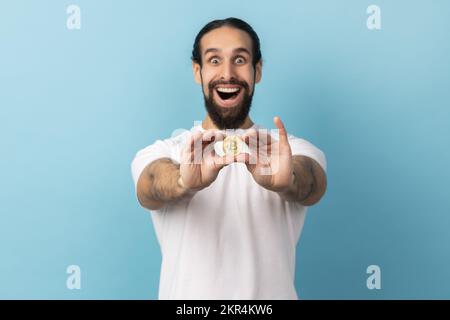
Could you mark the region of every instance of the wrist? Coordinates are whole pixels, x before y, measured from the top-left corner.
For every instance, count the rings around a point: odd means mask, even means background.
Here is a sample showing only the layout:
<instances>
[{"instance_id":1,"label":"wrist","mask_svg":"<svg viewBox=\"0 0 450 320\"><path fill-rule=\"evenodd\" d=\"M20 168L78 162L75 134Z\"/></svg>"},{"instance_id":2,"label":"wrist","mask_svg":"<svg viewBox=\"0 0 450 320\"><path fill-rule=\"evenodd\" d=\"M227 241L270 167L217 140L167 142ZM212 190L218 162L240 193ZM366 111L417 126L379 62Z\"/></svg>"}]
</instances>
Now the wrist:
<instances>
[{"instance_id":1,"label":"wrist","mask_svg":"<svg viewBox=\"0 0 450 320\"><path fill-rule=\"evenodd\" d=\"M289 193L296 189L296 186L297 180L295 171L293 170L291 174L290 183L285 187L281 190L278 192L284 194Z\"/></svg>"},{"instance_id":2,"label":"wrist","mask_svg":"<svg viewBox=\"0 0 450 320\"><path fill-rule=\"evenodd\" d=\"M181 191L181 194L184 195L192 195L196 193L196 190L190 188L185 185L181 176L182 175L179 175L177 180L177 184Z\"/></svg>"},{"instance_id":3,"label":"wrist","mask_svg":"<svg viewBox=\"0 0 450 320\"><path fill-rule=\"evenodd\" d=\"M190 191L189 190L188 186L187 188L183 181L181 175L179 175L177 180L177 184L179 188L186 192L186 191Z\"/></svg>"}]
</instances>

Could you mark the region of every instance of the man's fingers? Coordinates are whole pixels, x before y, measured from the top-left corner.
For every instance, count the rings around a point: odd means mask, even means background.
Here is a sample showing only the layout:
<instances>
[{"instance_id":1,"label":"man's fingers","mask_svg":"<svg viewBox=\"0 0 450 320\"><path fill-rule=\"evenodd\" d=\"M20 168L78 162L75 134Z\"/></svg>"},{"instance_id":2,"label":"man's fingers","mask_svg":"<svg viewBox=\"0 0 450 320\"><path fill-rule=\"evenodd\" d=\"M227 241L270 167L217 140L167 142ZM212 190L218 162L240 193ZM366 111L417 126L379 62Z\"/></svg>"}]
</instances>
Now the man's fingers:
<instances>
[{"instance_id":1,"label":"man's fingers","mask_svg":"<svg viewBox=\"0 0 450 320\"><path fill-rule=\"evenodd\" d=\"M219 156L215 153L215 156L213 157L215 165L219 168L222 168L227 165L234 162L234 159L235 157L231 155Z\"/></svg>"},{"instance_id":2,"label":"man's fingers","mask_svg":"<svg viewBox=\"0 0 450 320\"><path fill-rule=\"evenodd\" d=\"M213 142L219 141L224 139L225 136L223 132L216 130L207 130L203 132L197 131L191 134L190 137L188 145L189 152L200 151L202 151L205 147ZM199 150L194 149L199 148Z\"/></svg>"},{"instance_id":3,"label":"man's fingers","mask_svg":"<svg viewBox=\"0 0 450 320\"><path fill-rule=\"evenodd\" d=\"M261 149L266 151L266 150L270 149L270 145L272 144L272 139L270 134L268 130L264 129L254 130L256 129L249 129L245 134L241 136L241 138L247 145L252 152L256 152L256 153L260 152Z\"/></svg>"},{"instance_id":4,"label":"man's fingers","mask_svg":"<svg viewBox=\"0 0 450 320\"><path fill-rule=\"evenodd\" d=\"M253 165L258 163L259 158L255 155L247 153L240 153L237 155L226 155L221 157L217 156L215 156L215 163L218 164L225 166L235 162L239 163L243 163ZM262 157L261 159L262 161L264 157ZM267 161L266 159L262 162Z\"/></svg>"},{"instance_id":5,"label":"man's fingers","mask_svg":"<svg viewBox=\"0 0 450 320\"><path fill-rule=\"evenodd\" d=\"M202 147L202 132L199 131L191 132L186 144L182 150L181 155L181 163L187 164L198 163L201 161Z\"/></svg>"},{"instance_id":6,"label":"man's fingers","mask_svg":"<svg viewBox=\"0 0 450 320\"><path fill-rule=\"evenodd\" d=\"M194 147L198 142L202 140L203 136L202 132L200 131L196 131L190 135L189 145L189 149L192 153Z\"/></svg>"},{"instance_id":7,"label":"man's fingers","mask_svg":"<svg viewBox=\"0 0 450 320\"><path fill-rule=\"evenodd\" d=\"M241 135L241 138L244 139L251 136L255 136L256 138L257 134L257 130L255 129L250 129L246 130L244 134Z\"/></svg>"},{"instance_id":8,"label":"man's fingers","mask_svg":"<svg viewBox=\"0 0 450 320\"><path fill-rule=\"evenodd\" d=\"M241 153L237 155L235 155L215 156L214 158L215 164L221 167L228 165L235 162L244 163L248 163L250 155L247 153Z\"/></svg>"},{"instance_id":9,"label":"man's fingers","mask_svg":"<svg viewBox=\"0 0 450 320\"><path fill-rule=\"evenodd\" d=\"M288 143L288 139L286 130L284 125L280 117L276 116L275 118L274 116L274 121L275 125L279 131L279 141L282 143Z\"/></svg>"},{"instance_id":10,"label":"man's fingers","mask_svg":"<svg viewBox=\"0 0 450 320\"><path fill-rule=\"evenodd\" d=\"M258 158L266 158L272 153L271 136L268 130L264 129L254 130L256 129L249 129L245 134L240 137L247 146L244 148L243 152L235 156L229 155L219 156L215 153L214 148L215 143L224 140L226 135L223 131L211 129L203 132L199 131L192 133L189 142L184 151L184 159L188 159L189 163L201 163L204 157L212 159L217 166L222 167L234 162L239 162L249 164L256 164Z\"/></svg>"},{"instance_id":11,"label":"man's fingers","mask_svg":"<svg viewBox=\"0 0 450 320\"><path fill-rule=\"evenodd\" d=\"M250 154L246 153L241 153L237 155L236 154L235 161L235 162L244 163L248 163L250 158Z\"/></svg>"},{"instance_id":12,"label":"man's fingers","mask_svg":"<svg viewBox=\"0 0 450 320\"><path fill-rule=\"evenodd\" d=\"M210 152L215 149L214 148L215 144L220 141L224 141L225 135L223 132L216 130L208 130L203 133L203 144L202 142L203 153L205 153L205 151Z\"/></svg>"},{"instance_id":13,"label":"man's fingers","mask_svg":"<svg viewBox=\"0 0 450 320\"><path fill-rule=\"evenodd\" d=\"M225 135L224 133L218 130L210 129L211 130L206 130L203 134L203 139L202 137L203 142L209 143L215 141L213 142L219 141L224 139Z\"/></svg>"}]
</instances>

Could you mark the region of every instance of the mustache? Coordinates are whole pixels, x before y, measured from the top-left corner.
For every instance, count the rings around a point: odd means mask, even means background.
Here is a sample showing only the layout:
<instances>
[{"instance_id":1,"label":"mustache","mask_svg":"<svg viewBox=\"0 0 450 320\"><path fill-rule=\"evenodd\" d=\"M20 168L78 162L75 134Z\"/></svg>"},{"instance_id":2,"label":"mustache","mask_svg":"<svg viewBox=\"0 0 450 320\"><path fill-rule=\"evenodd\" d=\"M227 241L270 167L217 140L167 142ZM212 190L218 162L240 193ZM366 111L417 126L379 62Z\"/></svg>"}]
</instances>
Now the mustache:
<instances>
[{"instance_id":1,"label":"mustache","mask_svg":"<svg viewBox=\"0 0 450 320\"><path fill-rule=\"evenodd\" d=\"M249 86L247 82L238 80L233 78L228 81L221 80L211 81L208 86L209 90L211 91L218 85L238 85L248 90Z\"/></svg>"}]
</instances>

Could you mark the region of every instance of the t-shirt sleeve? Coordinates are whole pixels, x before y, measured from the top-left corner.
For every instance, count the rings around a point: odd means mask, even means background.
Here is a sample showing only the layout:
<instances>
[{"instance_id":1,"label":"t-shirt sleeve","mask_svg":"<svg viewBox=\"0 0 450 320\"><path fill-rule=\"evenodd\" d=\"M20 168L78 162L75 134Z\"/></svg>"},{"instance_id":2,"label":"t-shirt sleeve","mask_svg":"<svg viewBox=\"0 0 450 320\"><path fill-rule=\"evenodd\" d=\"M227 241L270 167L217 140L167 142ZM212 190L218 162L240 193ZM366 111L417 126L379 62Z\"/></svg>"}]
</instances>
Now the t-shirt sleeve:
<instances>
[{"instance_id":1,"label":"t-shirt sleeve","mask_svg":"<svg viewBox=\"0 0 450 320\"><path fill-rule=\"evenodd\" d=\"M157 140L152 144L138 151L132 161L131 166L131 172L135 187L137 190L137 183L140 176L145 167L152 162L158 159L167 157L170 158L171 156L171 150L169 141L165 140Z\"/></svg>"},{"instance_id":2,"label":"t-shirt sleeve","mask_svg":"<svg viewBox=\"0 0 450 320\"><path fill-rule=\"evenodd\" d=\"M322 151L311 143L306 140L296 137L292 135L288 135L288 140L291 147L292 155L300 155L307 156L317 161L326 173L327 165L326 157L323 151Z\"/></svg>"}]
</instances>

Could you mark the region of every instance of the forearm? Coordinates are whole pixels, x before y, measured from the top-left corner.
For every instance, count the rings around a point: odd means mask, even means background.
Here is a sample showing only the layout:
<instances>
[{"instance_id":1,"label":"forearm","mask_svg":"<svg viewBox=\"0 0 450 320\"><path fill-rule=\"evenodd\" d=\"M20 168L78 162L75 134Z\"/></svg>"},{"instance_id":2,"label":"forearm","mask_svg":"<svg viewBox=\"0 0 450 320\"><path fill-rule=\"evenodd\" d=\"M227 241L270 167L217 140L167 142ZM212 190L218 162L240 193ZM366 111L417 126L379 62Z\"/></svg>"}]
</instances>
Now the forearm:
<instances>
[{"instance_id":1,"label":"forearm","mask_svg":"<svg viewBox=\"0 0 450 320\"><path fill-rule=\"evenodd\" d=\"M307 206L313 205L319 201L324 192L323 180L325 178L318 165L313 159L305 156L293 156L293 177L292 182L288 189L279 193L281 197L287 201L295 201Z\"/></svg>"},{"instance_id":2,"label":"forearm","mask_svg":"<svg viewBox=\"0 0 450 320\"><path fill-rule=\"evenodd\" d=\"M163 158L154 161L147 166L142 173L138 183L138 198L141 205L152 210L158 209L168 203L177 201L185 197L189 194L188 190L179 183L180 172L178 164L168 158Z\"/></svg>"}]
</instances>

